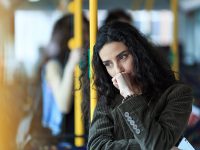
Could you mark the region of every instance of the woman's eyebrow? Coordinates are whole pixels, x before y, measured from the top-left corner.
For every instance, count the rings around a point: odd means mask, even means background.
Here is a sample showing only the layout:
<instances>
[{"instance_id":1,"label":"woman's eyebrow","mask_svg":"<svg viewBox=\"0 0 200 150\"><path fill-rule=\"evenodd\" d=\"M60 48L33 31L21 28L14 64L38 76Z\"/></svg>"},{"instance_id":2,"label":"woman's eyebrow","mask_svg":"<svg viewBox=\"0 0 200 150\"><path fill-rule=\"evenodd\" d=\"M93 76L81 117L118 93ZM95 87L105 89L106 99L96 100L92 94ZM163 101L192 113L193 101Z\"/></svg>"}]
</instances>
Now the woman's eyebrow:
<instances>
[{"instance_id":1,"label":"woman's eyebrow","mask_svg":"<svg viewBox=\"0 0 200 150\"><path fill-rule=\"evenodd\" d=\"M110 62L110 60L105 60L107 61L103 61L103 64L106 64Z\"/></svg>"}]
</instances>

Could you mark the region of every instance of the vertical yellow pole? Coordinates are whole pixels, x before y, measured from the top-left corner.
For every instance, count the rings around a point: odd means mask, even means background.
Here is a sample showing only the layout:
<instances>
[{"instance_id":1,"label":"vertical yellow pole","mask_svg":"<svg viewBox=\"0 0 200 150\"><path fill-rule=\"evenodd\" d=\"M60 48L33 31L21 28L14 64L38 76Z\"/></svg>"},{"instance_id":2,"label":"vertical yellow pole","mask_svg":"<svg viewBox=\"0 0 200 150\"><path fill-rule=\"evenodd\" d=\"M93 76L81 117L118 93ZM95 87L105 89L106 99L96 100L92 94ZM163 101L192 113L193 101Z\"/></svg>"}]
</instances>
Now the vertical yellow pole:
<instances>
[{"instance_id":1,"label":"vertical yellow pole","mask_svg":"<svg viewBox=\"0 0 200 150\"><path fill-rule=\"evenodd\" d=\"M154 0L146 0L145 7L147 11L153 10L152 9L154 5Z\"/></svg>"},{"instance_id":2,"label":"vertical yellow pole","mask_svg":"<svg viewBox=\"0 0 200 150\"><path fill-rule=\"evenodd\" d=\"M76 66L75 71L75 111L75 136L83 136L84 134L84 129L83 122L81 116L82 116L81 109L82 94L82 90L76 90L80 88L79 76L80 78L81 72L79 66ZM82 43L82 28L83 30L82 23L82 0L75 0L75 15L74 19L75 31L75 35L77 47L81 48L83 44ZM84 138L82 137L76 137L75 140L75 145L78 147L80 147L84 145Z\"/></svg>"},{"instance_id":3,"label":"vertical yellow pole","mask_svg":"<svg viewBox=\"0 0 200 150\"><path fill-rule=\"evenodd\" d=\"M91 0L89 1L90 17L90 58L89 56L90 60L90 64L89 62L90 66L90 119L92 120L95 107L96 107L96 101L97 103L96 96L96 92L93 82L94 84L93 77L93 70L91 60L92 62L93 52L93 48L96 41L97 27L97 2L99 1L95 0Z\"/></svg>"},{"instance_id":4,"label":"vertical yellow pole","mask_svg":"<svg viewBox=\"0 0 200 150\"><path fill-rule=\"evenodd\" d=\"M173 61L172 68L175 72L179 72L179 58L178 43L178 0L171 0L171 8L173 12L174 19L173 30L173 41L171 47L174 58ZM179 78L179 76L180 75L176 74L176 78Z\"/></svg>"},{"instance_id":5,"label":"vertical yellow pole","mask_svg":"<svg viewBox=\"0 0 200 150\"><path fill-rule=\"evenodd\" d=\"M75 94L75 111L74 109L75 113L75 136L83 136L84 134L84 129L83 122L81 116L82 116L81 109L82 92L82 90L76 90L80 88L80 84L79 79L81 72L79 67L77 66L76 65L75 72L75 91L76 89ZM75 146L80 147L84 146L84 138L82 137L76 137L75 140Z\"/></svg>"},{"instance_id":6,"label":"vertical yellow pole","mask_svg":"<svg viewBox=\"0 0 200 150\"><path fill-rule=\"evenodd\" d=\"M78 90L80 87L79 76L80 78L81 72L79 66L76 66L74 76L75 76L74 81L75 94L74 99L74 107L75 107L74 111L75 117L75 136L78 136L76 137L75 138L75 146L80 147L84 146L84 138L79 136L83 136L84 134L84 127L82 119L81 107L82 95L82 90ZM82 36L83 38L82 29L83 29L82 24L83 24L82 21L82 0L74 0L74 2L71 2L69 5L69 11L73 13L74 13L74 38L70 40L69 45L71 49L76 48L82 48Z\"/></svg>"}]
</instances>

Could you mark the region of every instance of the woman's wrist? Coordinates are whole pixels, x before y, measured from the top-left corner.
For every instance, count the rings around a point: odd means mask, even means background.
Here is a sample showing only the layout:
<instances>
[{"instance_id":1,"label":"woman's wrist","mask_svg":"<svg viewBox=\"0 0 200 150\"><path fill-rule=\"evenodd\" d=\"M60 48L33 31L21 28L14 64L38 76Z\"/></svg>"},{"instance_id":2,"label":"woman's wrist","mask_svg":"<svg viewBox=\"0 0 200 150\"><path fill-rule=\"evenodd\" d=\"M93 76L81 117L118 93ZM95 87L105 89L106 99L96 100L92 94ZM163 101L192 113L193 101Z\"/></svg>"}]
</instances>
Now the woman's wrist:
<instances>
[{"instance_id":1,"label":"woman's wrist","mask_svg":"<svg viewBox=\"0 0 200 150\"><path fill-rule=\"evenodd\" d=\"M129 96L131 96L135 94L135 92L129 88L127 88L129 87L125 88L123 93L125 94L121 95L125 98Z\"/></svg>"},{"instance_id":2,"label":"woman's wrist","mask_svg":"<svg viewBox=\"0 0 200 150\"><path fill-rule=\"evenodd\" d=\"M131 91L127 92L126 96L122 96L124 97L122 101L123 104L129 97L134 97L138 96L142 94L142 92L139 92L135 93Z\"/></svg>"}]
</instances>

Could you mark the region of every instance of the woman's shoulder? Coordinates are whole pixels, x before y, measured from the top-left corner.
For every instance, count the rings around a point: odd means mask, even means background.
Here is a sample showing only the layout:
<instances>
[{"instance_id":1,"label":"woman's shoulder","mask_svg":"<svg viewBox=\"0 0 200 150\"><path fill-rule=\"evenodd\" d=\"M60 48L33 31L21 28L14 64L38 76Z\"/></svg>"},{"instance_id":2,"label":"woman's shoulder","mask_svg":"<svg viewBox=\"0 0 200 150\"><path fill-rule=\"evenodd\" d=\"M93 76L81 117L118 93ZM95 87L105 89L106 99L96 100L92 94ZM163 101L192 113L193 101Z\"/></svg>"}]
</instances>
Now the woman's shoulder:
<instances>
[{"instance_id":1,"label":"woman's shoulder","mask_svg":"<svg viewBox=\"0 0 200 150\"><path fill-rule=\"evenodd\" d=\"M157 102L156 100L154 104L158 106L158 107L165 106L166 106L166 102L167 103L171 105L175 104L182 105L183 103L186 104L192 104L193 98L192 90L188 85L181 83L176 83L170 86L163 92L159 98L159 103L155 103Z\"/></svg>"},{"instance_id":2,"label":"woman's shoulder","mask_svg":"<svg viewBox=\"0 0 200 150\"><path fill-rule=\"evenodd\" d=\"M170 99L170 95L172 97L187 96L185 95L192 96L192 88L189 86L183 83L176 83L172 85L167 88L164 93L166 93Z\"/></svg>"}]
</instances>

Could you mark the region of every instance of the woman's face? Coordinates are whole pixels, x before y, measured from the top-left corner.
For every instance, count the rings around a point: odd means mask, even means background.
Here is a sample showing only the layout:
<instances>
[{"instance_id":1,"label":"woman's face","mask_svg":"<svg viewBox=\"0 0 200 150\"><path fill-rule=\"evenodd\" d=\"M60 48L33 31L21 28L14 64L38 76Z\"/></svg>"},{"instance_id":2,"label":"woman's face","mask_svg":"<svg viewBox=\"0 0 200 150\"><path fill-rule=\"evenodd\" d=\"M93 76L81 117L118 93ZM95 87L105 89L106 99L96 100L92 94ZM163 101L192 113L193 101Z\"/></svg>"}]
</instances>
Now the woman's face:
<instances>
[{"instance_id":1,"label":"woman's face","mask_svg":"<svg viewBox=\"0 0 200 150\"><path fill-rule=\"evenodd\" d=\"M134 59L132 55L128 49L126 45L121 42L110 42L112 43L108 43L103 46L99 53L99 55L103 63L106 68L107 71L111 77L113 77L117 74L123 72L125 72L133 76L134 72L133 67L134 69L133 63L133 59Z\"/></svg>"}]
</instances>

